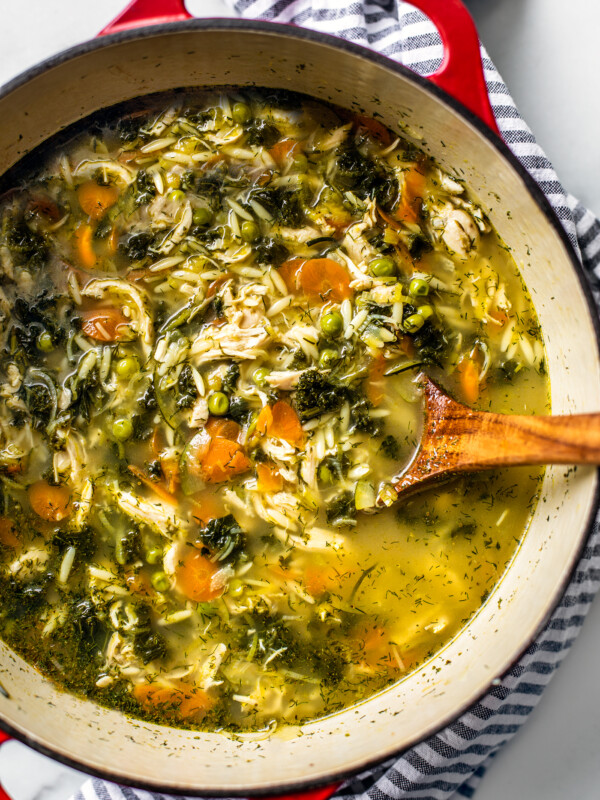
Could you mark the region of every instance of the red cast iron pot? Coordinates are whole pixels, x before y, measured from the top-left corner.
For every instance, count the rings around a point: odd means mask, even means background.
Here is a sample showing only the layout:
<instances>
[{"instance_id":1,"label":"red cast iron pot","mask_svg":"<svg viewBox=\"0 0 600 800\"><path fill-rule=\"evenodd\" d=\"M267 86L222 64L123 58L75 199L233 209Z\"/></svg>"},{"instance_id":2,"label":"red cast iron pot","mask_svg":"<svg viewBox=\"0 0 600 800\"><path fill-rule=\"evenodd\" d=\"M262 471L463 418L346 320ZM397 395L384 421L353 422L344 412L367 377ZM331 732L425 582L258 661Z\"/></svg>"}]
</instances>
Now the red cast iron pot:
<instances>
[{"instance_id":1,"label":"red cast iron pot","mask_svg":"<svg viewBox=\"0 0 600 800\"><path fill-rule=\"evenodd\" d=\"M103 33L109 35L74 48L34 68L6 86L0 94L0 174L57 131L100 109L145 94L187 86L252 85L293 89L379 118L413 139L449 171L465 178L514 256L531 293L544 333L554 414L600 409L600 366L596 317L578 260L545 197L498 136L483 77L477 34L460 0L412 0L437 25L446 48L443 65L428 81L382 56L342 40L290 26L234 20L190 20L180 0L137 0ZM471 705L513 663L534 638L558 600L573 569L597 508L597 472L588 467L566 475L563 468L548 468L543 486L543 495L524 540L502 580L474 618L440 653L402 681L355 707L303 726L253 741L167 728L139 721L61 692L6 647L0 644L0 720L4 730L58 760L113 781L166 793L245 796L300 791L324 785L312 800L323 800L343 778L396 754L438 730Z\"/></svg>"}]
</instances>

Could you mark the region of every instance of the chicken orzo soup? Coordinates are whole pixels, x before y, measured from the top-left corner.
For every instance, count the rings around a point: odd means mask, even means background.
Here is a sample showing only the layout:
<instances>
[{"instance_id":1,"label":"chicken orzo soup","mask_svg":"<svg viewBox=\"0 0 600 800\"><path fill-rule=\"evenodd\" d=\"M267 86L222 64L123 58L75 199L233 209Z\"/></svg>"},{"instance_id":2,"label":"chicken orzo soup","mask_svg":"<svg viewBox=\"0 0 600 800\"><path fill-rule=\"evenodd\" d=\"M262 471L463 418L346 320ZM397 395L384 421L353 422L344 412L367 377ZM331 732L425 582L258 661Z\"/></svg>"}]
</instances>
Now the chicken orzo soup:
<instances>
[{"instance_id":1,"label":"chicken orzo soup","mask_svg":"<svg viewBox=\"0 0 600 800\"><path fill-rule=\"evenodd\" d=\"M537 413L549 410L543 345L535 313L512 257L458 176L450 176L407 140L372 120L285 92L228 90L211 94L179 94L171 104L154 99L128 115L102 116L45 155L1 200L0 545L0 636L59 685L132 715L168 724L214 730L251 731L311 720L356 703L407 675L450 640L485 601L519 544L538 494L541 471L521 469L464 478L395 507L392 480L413 457L421 426L421 396L415 374L423 369L464 403L501 412Z\"/></svg>"}]
</instances>

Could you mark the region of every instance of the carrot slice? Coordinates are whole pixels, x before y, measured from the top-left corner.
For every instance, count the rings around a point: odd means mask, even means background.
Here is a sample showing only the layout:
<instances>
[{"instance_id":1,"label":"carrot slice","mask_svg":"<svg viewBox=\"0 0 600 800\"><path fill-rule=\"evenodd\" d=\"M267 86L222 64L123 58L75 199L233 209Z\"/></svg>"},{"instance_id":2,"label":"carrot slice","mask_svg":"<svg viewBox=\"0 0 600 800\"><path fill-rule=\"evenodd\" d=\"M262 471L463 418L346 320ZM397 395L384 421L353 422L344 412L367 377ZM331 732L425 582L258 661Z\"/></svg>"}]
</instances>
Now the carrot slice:
<instances>
[{"instance_id":1,"label":"carrot slice","mask_svg":"<svg viewBox=\"0 0 600 800\"><path fill-rule=\"evenodd\" d=\"M151 598L155 593L149 577L144 572L136 572L125 570L125 581L127 588L132 594L136 594Z\"/></svg>"},{"instance_id":2,"label":"carrot slice","mask_svg":"<svg viewBox=\"0 0 600 800\"><path fill-rule=\"evenodd\" d=\"M117 227L113 225L113 227L107 241L108 248L109 252L113 253L113 254L117 252L119 235Z\"/></svg>"},{"instance_id":3,"label":"carrot slice","mask_svg":"<svg viewBox=\"0 0 600 800\"><path fill-rule=\"evenodd\" d=\"M224 589L224 584L214 577L218 571L217 566L197 550L193 549L185 556L178 565L176 571L177 584L182 593L189 599L195 602L209 602L221 596Z\"/></svg>"},{"instance_id":4,"label":"carrot slice","mask_svg":"<svg viewBox=\"0 0 600 800\"><path fill-rule=\"evenodd\" d=\"M179 506L179 500L159 482L155 482L145 475L145 474L140 468L135 465L128 465L129 471L145 485L152 490L162 499L173 506Z\"/></svg>"},{"instance_id":5,"label":"carrot slice","mask_svg":"<svg viewBox=\"0 0 600 800\"><path fill-rule=\"evenodd\" d=\"M306 262L306 260L301 258L294 258L286 261L278 268L278 273L283 279L289 291L295 293L299 293L299 276L301 268Z\"/></svg>"},{"instance_id":6,"label":"carrot slice","mask_svg":"<svg viewBox=\"0 0 600 800\"><path fill-rule=\"evenodd\" d=\"M217 494L214 489L207 489L197 494L194 498L194 503L195 507L193 513L193 518L205 527L212 519L217 519L225 515L225 507L221 495Z\"/></svg>"},{"instance_id":7,"label":"carrot slice","mask_svg":"<svg viewBox=\"0 0 600 800\"><path fill-rule=\"evenodd\" d=\"M300 270L299 279L302 289L309 298L316 302L328 300L336 302L340 302L352 296L350 285L351 278L346 268L337 262L327 258L319 258L306 261Z\"/></svg>"},{"instance_id":8,"label":"carrot slice","mask_svg":"<svg viewBox=\"0 0 600 800\"><path fill-rule=\"evenodd\" d=\"M132 338L128 320L118 309L107 307L106 308L92 309L81 313L83 332L92 339L105 342L117 341Z\"/></svg>"},{"instance_id":9,"label":"carrot slice","mask_svg":"<svg viewBox=\"0 0 600 800\"><path fill-rule=\"evenodd\" d=\"M302 572L302 579L307 590L313 597L318 597L328 592L333 590L340 585L340 575L330 567L316 563L309 563L304 568Z\"/></svg>"},{"instance_id":10,"label":"carrot slice","mask_svg":"<svg viewBox=\"0 0 600 800\"><path fill-rule=\"evenodd\" d=\"M118 189L112 185L100 185L91 179L79 186L77 190L77 195L79 203L83 211L91 218L97 220L102 218L107 210L117 201L119 194Z\"/></svg>"},{"instance_id":11,"label":"carrot slice","mask_svg":"<svg viewBox=\"0 0 600 800\"><path fill-rule=\"evenodd\" d=\"M259 463L256 465L257 477L257 486L260 491L269 492L278 492L282 490L284 482L282 477L277 468L267 464Z\"/></svg>"},{"instance_id":12,"label":"carrot slice","mask_svg":"<svg viewBox=\"0 0 600 800\"><path fill-rule=\"evenodd\" d=\"M293 157L294 154L300 151L301 146L299 141L289 138L284 138L276 143L268 152L276 163L281 168L285 161Z\"/></svg>"},{"instance_id":13,"label":"carrot slice","mask_svg":"<svg viewBox=\"0 0 600 800\"><path fill-rule=\"evenodd\" d=\"M388 128L381 122L369 116L359 114L355 114L354 119L357 126L365 128L372 136L386 146L390 145L393 140L392 135Z\"/></svg>"},{"instance_id":14,"label":"carrot slice","mask_svg":"<svg viewBox=\"0 0 600 800\"><path fill-rule=\"evenodd\" d=\"M200 719L214 706L214 701L204 690L180 686L175 688L170 687L159 684L141 684L134 687L133 694L135 698L146 710L158 712L163 715L181 719L187 719L191 718Z\"/></svg>"},{"instance_id":15,"label":"carrot slice","mask_svg":"<svg viewBox=\"0 0 600 800\"><path fill-rule=\"evenodd\" d=\"M90 269L94 268L97 263L97 257L93 248L93 230L90 225L83 223L75 230L74 235L77 254L82 265L86 268Z\"/></svg>"},{"instance_id":16,"label":"carrot slice","mask_svg":"<svg viewBox=\"0 0 600 800\"><path fill-rule=\"evenodd\" d=\"M20 539L17 537L13 523L8 519L4 517L0 517L0 544L1 544L7 547L15 548L20 545Z\"/></svg>"},{"instance_id":17,"label":"carrot slice","mask_svg":"<svg viewBox=\"0 0 600 800\"><path fill-rule=\"evenodd\" d=\"M300 420L296 412L288 402L280 400L271 407L267 406L262 409L257 420L256 428L259 433L281 439L298 448L302 447L305 441L305 434L302 428Z\"/></svg>"},{"instance_id":18,"label":"carrot slice","mask_svg":"<svg viewBox=\"0 0 600 800\"><path fill-rule=\"evenodd\" d=\"M43 519L48 521L55 522L65 519L71 512L70 504L71 498L70 492L66 486L53 486L42 480L35 483L29 487L28 493L30 505L35 513Z\"/></svg>"},{"instance_id":19,"label":"carrot slice","mask_svg":"<svg viewBox=\"0 0 600 800\"><path fill-rule=\"evenodd\" d=\"M241 432L241 426L233 420L210 416L205 426L205 429L213 439L218 438L223 438L232 441L237 441Z\"/></svg>"},{"instance_id":20,"label":"carrot slice","mask_svg":"<svg viewBox=\"0 0 600 800\"><path fill-rule=\"evenodd\" d=\"M412 167L404 173L404 181L402 189L400 203L394 211L395 218L407 223L416 223L419 221L421 212L421 204L424 196L425 184L425 175L421 170L416 167Z\"/></svg>"},{"instance_id":21,"label":"carrot slice","mask_svg":"<svg viewBox=\"0 0 600 800\"><path fill-rule=\"evenodd\" d=\"M218 483L227 481L238 475L242 474L250 469L251 463L245 454L241 445L236 442L220 437L216 437L211 441L208 451L201 461L201 473L204 480L208 483Z\"/></svg>"},{"instance_id":22,"label":"carrot slice","mask_svg":"<svg viewBox=\"0 0 600 800\"><path fill-rule=\"evenodd\" d=\"M479 378L480 370L475 360L467 356L463 356L458 363L457 368L460 378L460 385L463 397L468 404L475 404L479 398L480 392L480 380Z\"/></svg>"}]
</instances>

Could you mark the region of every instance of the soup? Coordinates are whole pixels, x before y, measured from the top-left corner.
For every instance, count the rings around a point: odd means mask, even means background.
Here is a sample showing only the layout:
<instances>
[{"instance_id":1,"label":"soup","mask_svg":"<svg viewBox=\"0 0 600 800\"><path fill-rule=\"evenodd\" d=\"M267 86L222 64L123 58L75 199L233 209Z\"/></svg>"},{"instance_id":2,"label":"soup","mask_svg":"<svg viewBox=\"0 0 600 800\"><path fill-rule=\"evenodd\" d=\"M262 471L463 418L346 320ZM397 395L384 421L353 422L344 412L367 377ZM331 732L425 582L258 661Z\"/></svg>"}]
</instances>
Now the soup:
<instances>
[{"instance_id":1,"label":"soup","mask_svg":"<svg viewBox=\"0 0 600 800\"><path fill-rule=\"evenodd\" d=\"M214 94L179 93L173 106L150 100L131 114L99 117L52 152L2 199L1 291L3 358L0 391L2 514L0 521L0 637L61 686L137 717L172 725L242 732L306 722L354 704L407 675L446 644L483 604L519 545L538 495L541 471L521 469L464 478L395 506L394 479L411 460L418 444L422 411L417 372L424 370L462 401L480 409L511 413L539 413L549 410L543 344L534 309L509 252L459 178L448 175L415 146L377 122L286 92L228 90Z\"/></svg>"}]
</instances>

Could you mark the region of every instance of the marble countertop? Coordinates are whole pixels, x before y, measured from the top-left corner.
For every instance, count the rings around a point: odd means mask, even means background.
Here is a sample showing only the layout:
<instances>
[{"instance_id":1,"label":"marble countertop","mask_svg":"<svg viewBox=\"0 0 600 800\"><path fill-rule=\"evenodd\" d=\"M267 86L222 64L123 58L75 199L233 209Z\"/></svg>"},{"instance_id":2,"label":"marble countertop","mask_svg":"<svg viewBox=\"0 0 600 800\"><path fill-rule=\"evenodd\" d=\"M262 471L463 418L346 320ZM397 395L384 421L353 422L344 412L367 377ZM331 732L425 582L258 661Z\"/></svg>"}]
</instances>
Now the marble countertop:
<instances>
[{"instance_id":1,"label":"marble countertop","mask_svg":"<svg viewBox=\"0 0 600 800\"><path fill-rule=\"evenodd\" d=\"M565 4L564 0L465 0L477 22L481 38L504 77L522 113L549 156L566 188L600 215L600 94L595 87L600 73L600 49L596 41L600 30L600 4L577 0ZM596 601L572 650L522 731L500 752L477 793L477 800L505 800L510 797L534 800L596 800L600 795L600 693L596 674L600 660L600 601ZM104 0L100 3L83 3L79 0L21 0L4 8L0 30L0 84L5 82L29 66L69 46L93 36L125 6L125 0ZM85 775L55 763L14 741L0 748L0 780L14 800L65 800L85 781ZM233 16L221 0L187 0L189 11L199 16Z\"/></svg>"}]
</instances>

